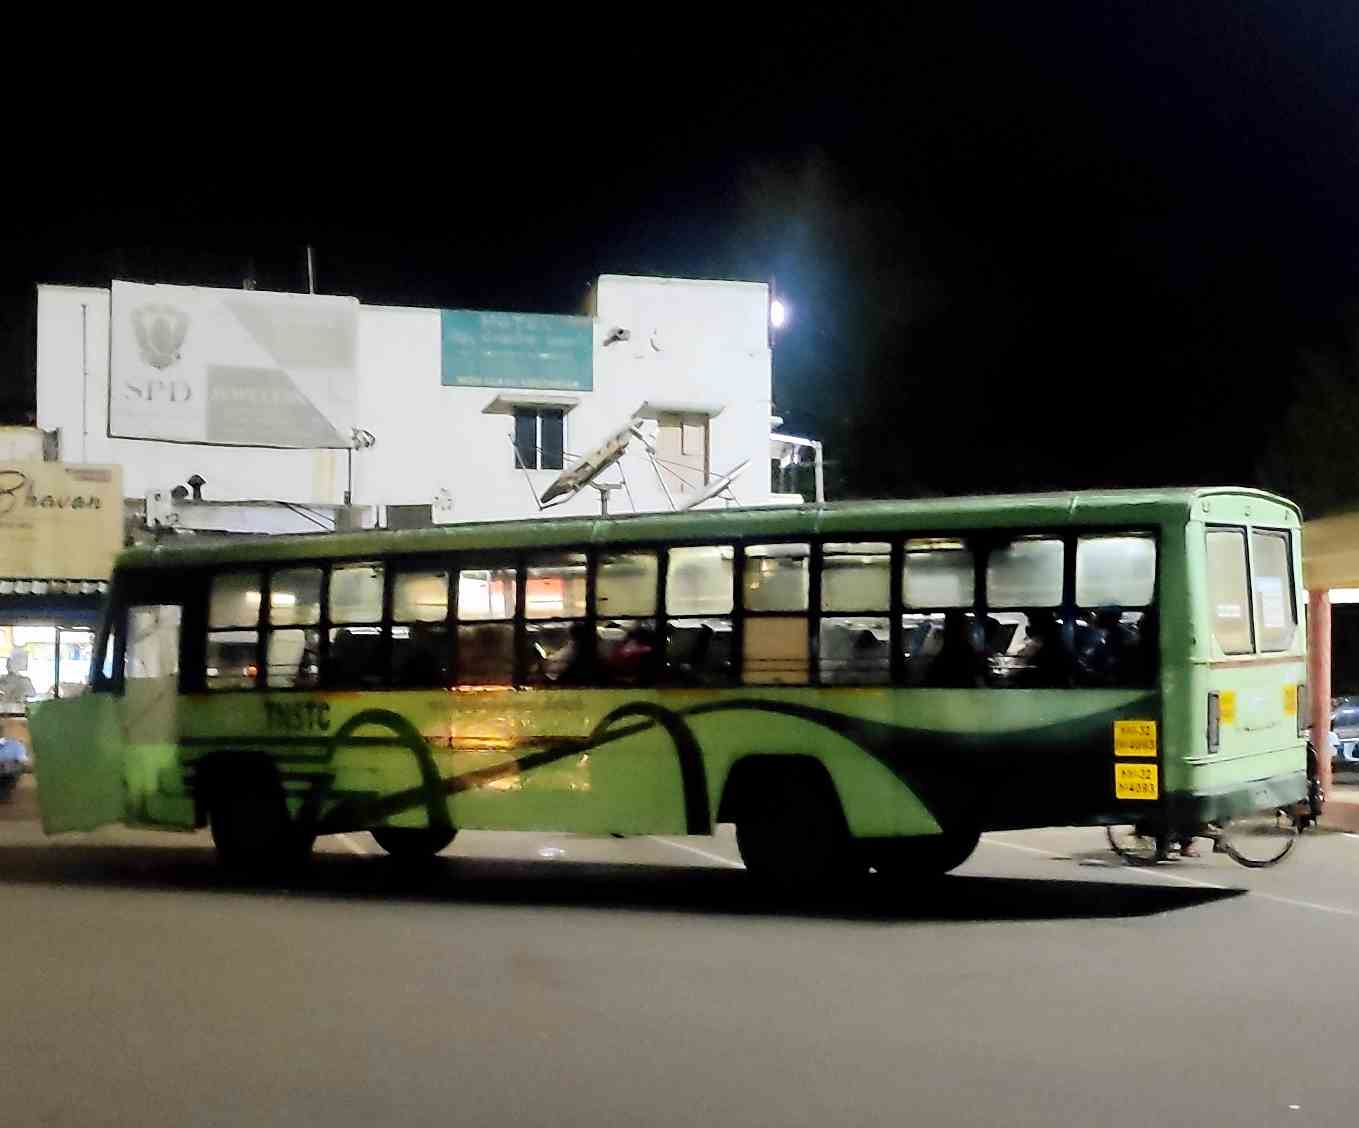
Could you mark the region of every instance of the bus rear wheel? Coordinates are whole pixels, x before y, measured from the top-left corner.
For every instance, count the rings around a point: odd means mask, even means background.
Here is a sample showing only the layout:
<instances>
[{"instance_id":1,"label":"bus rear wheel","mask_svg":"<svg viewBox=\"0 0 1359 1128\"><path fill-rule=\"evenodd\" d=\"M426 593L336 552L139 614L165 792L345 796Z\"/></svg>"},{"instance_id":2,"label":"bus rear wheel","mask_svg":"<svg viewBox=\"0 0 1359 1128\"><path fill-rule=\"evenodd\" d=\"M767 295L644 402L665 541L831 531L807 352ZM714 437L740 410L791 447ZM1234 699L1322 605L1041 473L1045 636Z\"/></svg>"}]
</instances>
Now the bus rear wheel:
<instances>
[{"instance_id":1,"label":"bus rear wheel","mask_svg":"<svg viewBox=\"0 0 1359 1128\"><path fill-rule=\"evenodd\" d=\"M308 858L316 835L297 826L290 817L281 787L273 780L247 778L222 782L210 797L208 811L212 838L221 861L234 869L255 873L296 865Z\"/></svg>"},{"instance_id":2,"label":"bus rear wheel","mask_svg":"<svg viewBox=\"0 0 1359 1128\"><path fill-rule=\"evenodd\" d=\"M737 846L746 868L758 879L785 891L824 890L833 880L849 873L850 840L842 811L830 781L820 771L808 770L761 773L758 785L748 788L736 821Z\"/></svg>"},{"instance_id":3,"label":"bus rear wheel","mask_svg":"<svg viewBox=\"0 0 1359 1128\"><path fill-rule=\"evenodd\" d=\"M450 828L413 828L384 827L371 829L369 833L383 850L395 860L414 861L431 858L447 847L454 839L457 830Z\"/></svg>"}]
</instances>

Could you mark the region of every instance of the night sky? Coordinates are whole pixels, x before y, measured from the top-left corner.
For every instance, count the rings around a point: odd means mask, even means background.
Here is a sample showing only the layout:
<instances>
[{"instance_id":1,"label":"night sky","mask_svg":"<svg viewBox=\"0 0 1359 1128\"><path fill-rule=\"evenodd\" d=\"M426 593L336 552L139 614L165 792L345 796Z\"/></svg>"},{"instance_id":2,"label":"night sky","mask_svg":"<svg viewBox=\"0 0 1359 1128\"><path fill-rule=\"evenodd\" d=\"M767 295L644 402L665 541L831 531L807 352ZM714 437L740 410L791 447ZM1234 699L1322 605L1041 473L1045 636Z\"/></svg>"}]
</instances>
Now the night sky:
<instances>
[{"instance_id":1,"label":"night sky","mask_svg":"<svg viewBox=\"0 0 1359 1128\"><path fill-rule=\"evenodd\" d=\"M909 495L1075 486L1239 482L1285 489L1313 512L1359 500L1359 261L1359 4L1334 0L1174 4L897 4L865 14L763 9L758 23L682 8L643 21L636 9L575 11L571 29L446 27L354 33L345 41L223 51L226 63L144 42L113 71L96 44L79 60L83 111L24 112L9 132L11 200L0 216L0 417L19 422L32 407L35 282L107 284L111 277L234 287L252 270L261 289L304 289L303 246L315 243L319 289L375 303L575 312L600 272L771 279L794 310L775 352L775 401L789 428L827 440L833 496Z\"/></svg>"}]
</instances>

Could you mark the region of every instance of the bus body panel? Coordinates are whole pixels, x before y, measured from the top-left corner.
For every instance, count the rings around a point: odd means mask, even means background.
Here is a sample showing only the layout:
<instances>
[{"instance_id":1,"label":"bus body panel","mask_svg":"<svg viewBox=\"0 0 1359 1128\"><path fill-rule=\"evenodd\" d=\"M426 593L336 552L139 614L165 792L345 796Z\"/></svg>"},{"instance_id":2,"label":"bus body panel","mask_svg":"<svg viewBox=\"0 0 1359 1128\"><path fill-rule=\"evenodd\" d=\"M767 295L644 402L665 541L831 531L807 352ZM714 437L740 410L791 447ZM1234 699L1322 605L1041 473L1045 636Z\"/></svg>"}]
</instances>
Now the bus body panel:
<instances>
[{"instance_id":1,"label":"bus body panel","mask_svg":"<svg viewBox=\"0 0 1359 1128\"><path fill-rule=\"evenodd\" d=\"M809 756L824 765L842 802L851 832L862 837L932 834L940 830L927 797L945 788L966 790L986 826L1026 826L1039 812L1073 822L1099 822L1119 807L1114 794L1114 724L1127 719L1156 721L1156 695L1138 691L975 690L789 689L759 691L580 691L268 695L249 693L191 696L181 707L180 760L173 770L165 764L162 744L128 747L129 759L159 766L128 791L137 822L181 825L207 758L262 753L273 761L296 814L310 802L326 830L428 825L430 801L445 803L453 825L467 829L546 830L623 834L711 832L733 766L751 756ZM689 745L697 754L705 800L696 813L686 806L682 759Z\"/></svg>"}]
</instances>

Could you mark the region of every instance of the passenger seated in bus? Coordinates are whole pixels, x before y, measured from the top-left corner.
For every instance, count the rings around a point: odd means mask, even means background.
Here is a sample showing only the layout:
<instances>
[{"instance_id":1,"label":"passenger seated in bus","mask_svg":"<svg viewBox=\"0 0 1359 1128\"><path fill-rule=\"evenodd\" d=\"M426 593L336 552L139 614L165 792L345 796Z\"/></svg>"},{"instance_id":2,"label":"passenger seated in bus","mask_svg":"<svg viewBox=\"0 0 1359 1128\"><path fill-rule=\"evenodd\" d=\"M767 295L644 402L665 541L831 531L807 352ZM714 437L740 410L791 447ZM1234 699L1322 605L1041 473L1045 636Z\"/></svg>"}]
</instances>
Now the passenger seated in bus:
<instances>
[{"instance_id":1,"label":"passenger seated in bus","mask_svg":"<svg viewBox=\"0 0 1359 1128\"><path fill-rule=\"evenodd\" d=\"M601 664L604 678L608 683L632 685L650 681L655 657L657 640L655 631L647 626L635 626L628 630L622 639L606 649L601 644ZM619 624L608 624L617 630Z\"/></svg>"},{"instance_id":2,"label":"passenger seated in bus","mask_svg":"<svg viewBox=\"0 0 1359 1128\"><path fill-rule=\"evenodd\" d=\"M1095 609L1089 621L1080 632L1077 639L1076 672L1082 685L1111 685L1123 683L1128 675L1127 667L1136 644L1132 630L1122 622L1122 608L1115 606L1106 606Z\"/></svg>"},{"instance_id":3,"label":"passenger seated in bus","mask_svg":"<svg viewBox=\"0 0 1359 1128\"><path fill-rule=\"evenodd\" d=\"M669 667L681 680L696 684L711 684L723 681L729 676L731 665L731 635L729 630L718 633L708 621L696 627L672 628L668 658Z\"/></svg>"},{"instance_id":4,"label":"passenger seated in bus","mask_svg":"<svg viewBox=\"0 0 1359 1128\"><path fill-rule=\"evenodd\" d=\"M924 684L933 657L937 655L942 639L942 632L935 629L927 619L908 627L904 632L903 647L906 669L906 683L911 686Z\"/></svg>"},{"instance_id":5,"label":"passenger seated in bus","mask_svg":"<svg viewBox=\"0 0 1359 1128\"><path fill-rule=\"evenodd\" d=\"M1071 678L1071 660L1064 643L1062 624L1051 610L1040 609L1029 613L1026 628L1026 641L1019 655L1021 669L1018 684L1029 688L1069 686Z\"/></svg>"},{"instance_id":6,"label":"passenger seated in bus","mask_svg":"<svg viewBox=\"0 0 1359 1128\"><path fill-rule=\"evenodd\" d=\"M446 683L446 674L438 655L438 649L444 640L440 632L426 632L417 627L412 629L408 639L398 641L394 639L394 684L398 686L415 687L439 686Z\"/></svg>"},{"instance_id":7,"label":"passenger seated in bus","mask_svg":"<svg viewBox=\"0 0 1359 1128\"><path fill-rule=\"evenodd\" d=\"M940 651L929 667L927 684L934 687L961 688L984 686L985 655L981 624L972 620L961 610L949 610L945 614Z\"/></svg>"},{"instance_id":8,"label":"passenger seated in bus","mask_svg":"<svg viewBox=\"0 0 1359 1128\"><path fill-rule=\"evenodd\" d=\"M589 680L587 670L590 659L590 632L587 624L583 622L571 623L565 642L549 654L540 642L534 645L540 659L540 669L546 680L559 684L583 684Z\"/></svg>"},{"instance_id":9,"label":"passenger seated in bus","mask_svg":"<svg viewBox=\"0 0 1359 1128\"><path fill-rule=\"evenodd\" d=\"M382 637L378 632L360 634L350 628L340 628L332 642L325 679L328 684L346 686L366 686L381 684L383 677L381 654Z\"/></svg>"},{"instance_id":10,"label":"passenger seated in bus","mask_svg":"<svg viewBox=\"0 0 1359 1128\"><path fill-rule=\"evenodd\" d=\"M861 683L865 678L882 681L890 667L888 654L889 643L879 637L871 627L848 624L835 624L831 629L823 633L819 656L820 662L820 678L823 683ZM909 643L905 652L910 655Z\"/></svg>"}]
</instances>

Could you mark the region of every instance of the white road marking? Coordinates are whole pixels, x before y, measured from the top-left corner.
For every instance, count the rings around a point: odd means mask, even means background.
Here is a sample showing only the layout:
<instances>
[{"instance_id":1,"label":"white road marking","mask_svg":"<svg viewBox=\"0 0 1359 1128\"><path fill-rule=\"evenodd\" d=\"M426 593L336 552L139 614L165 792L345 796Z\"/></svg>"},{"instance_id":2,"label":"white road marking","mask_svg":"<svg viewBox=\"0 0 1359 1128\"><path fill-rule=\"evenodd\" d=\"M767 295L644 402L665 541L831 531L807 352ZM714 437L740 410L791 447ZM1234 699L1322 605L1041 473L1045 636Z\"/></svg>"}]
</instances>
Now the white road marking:
<instances>
[{"instance_id":1,"label":"white road marking","mask_svg":"<svg viewBox=\"0 0 1359 1128\"><path fill-rule=\"evenodd\" d=\"M346 833L341 833L336 836L348 851L356 855L363 856L368 856L368 852L365 850Z\"/></svg>"},{"instance_id":2,"label":"white road marking","mask_svg":"<svg viewBox=\"0 0 1359 1128\"><path fill-rule=\"evenodd\" d=\"M653 840L668 846L691 853L732 868L744 868L743 864L739 862L685 843L673 841L657 836L650 836Z\"/></svg>"},{"instance_id":3,"label":"white road marking","mask_svg":"<svg viewBox=\"0 0 1359 1128\"><path fill-rule=\"evenodd\" d=\"M1162 878L1168 881L1197 887L1222 890L1230 887L1217 884L1204 882L1174 874L1163 872L1163 867L1145 868L1126 866L1125 871L1144 878ZM1054 853L1049 850L1020 845L985 836L983 842L992 845L1044 856L1055 859L1065 859L1067 855Z\"/></svg>"},{"instance_id":4,"label":"white road marking","mask_svg":"<svg viewBox=\"0 0 1359 1128\"><path fill-rule=\"evenodd\" d=\"M1359 918L1359 910L1294 899L1266 893L1251 891L1251 896L1295 907L1300 907L1343 916Z\"/></svg>"},{"instance_id":5,"label":"white road marking","mask_svg":"<svg viewBox=\"0 0 1359 1128\"><path fill-rule=\"evenodd\" d=\"M1290 898L1268 893L1247 889L1247 893L1253 898L1270 901L1294 907L1299 907L1332 914L1359 918L1359 910ZM1148 867L1126 866L1125 871L1136 876L1153 879L1160 879L1196 887L1219 890L1234 889L1234 887L1200 881L1175 874L1164 872L1164 867ZM988 836L983 838L983 842L1006 848L1060 859L1066 855L1055 854L1048 850L1006 842Z\"/></svg>"}]
</instances>

